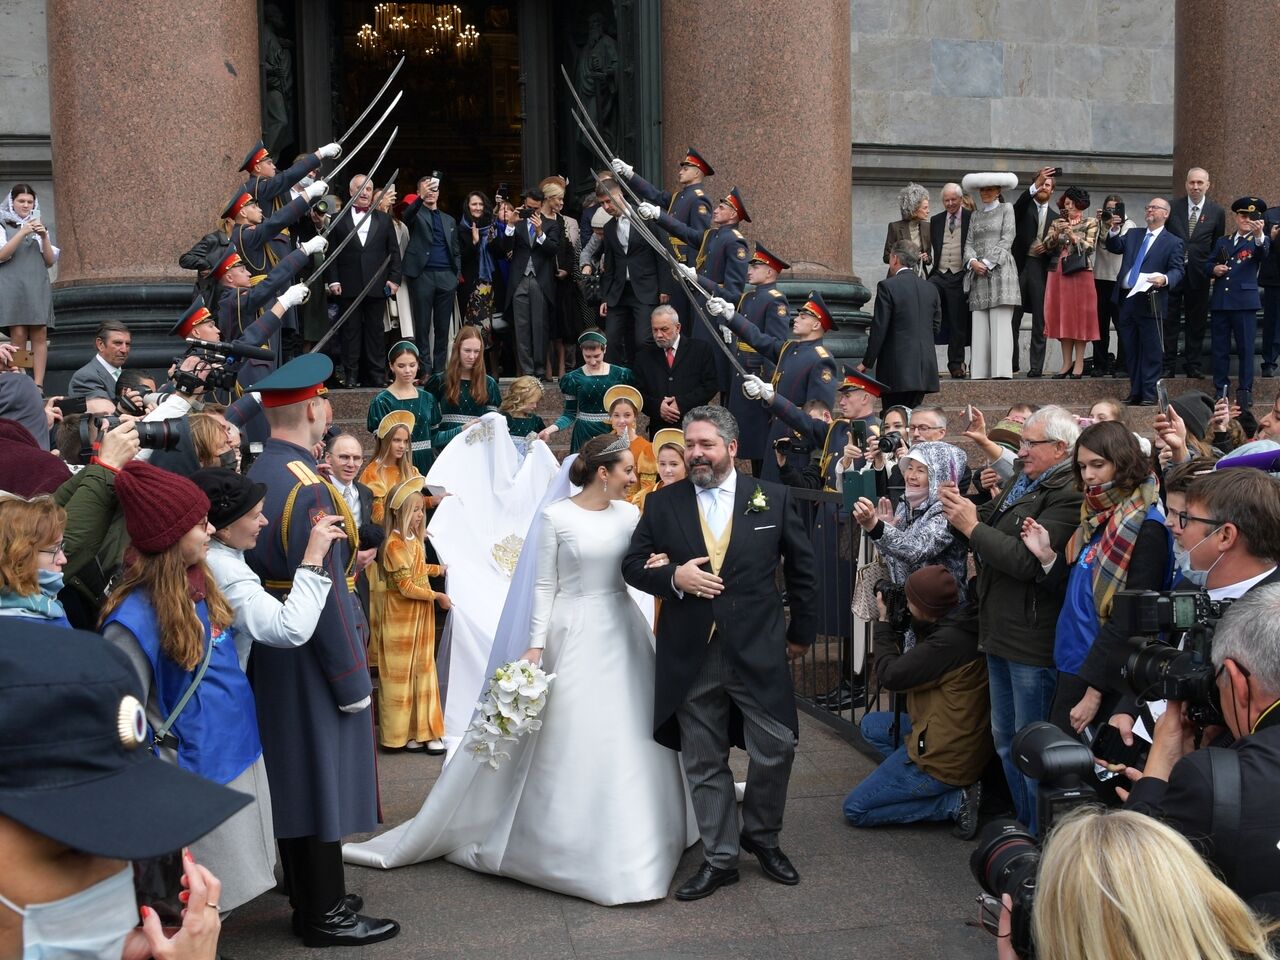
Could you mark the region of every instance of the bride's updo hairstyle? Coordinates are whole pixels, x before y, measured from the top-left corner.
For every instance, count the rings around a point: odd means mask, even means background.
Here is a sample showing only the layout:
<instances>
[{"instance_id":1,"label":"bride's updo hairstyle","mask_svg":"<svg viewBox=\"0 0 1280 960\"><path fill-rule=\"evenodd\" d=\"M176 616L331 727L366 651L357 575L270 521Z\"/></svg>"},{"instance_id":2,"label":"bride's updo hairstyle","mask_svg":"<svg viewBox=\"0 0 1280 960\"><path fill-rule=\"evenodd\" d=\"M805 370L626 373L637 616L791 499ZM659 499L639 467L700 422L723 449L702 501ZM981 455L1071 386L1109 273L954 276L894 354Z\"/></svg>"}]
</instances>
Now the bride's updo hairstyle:
<instances>
[{"instance_id":1,"label":"bride's updo hairstyle","mask_svg":"<svg viewBox=\"0 0 1280 960\"><path fill-rule=\"evenodd\" d=\"M570 469L569 479L575 486L586 487L591 482L600 467L610 468L622 459L623 453L630 449L629 444L615 433L609 433L595 437L582 446Z\"/></svg>"}]
</instances>

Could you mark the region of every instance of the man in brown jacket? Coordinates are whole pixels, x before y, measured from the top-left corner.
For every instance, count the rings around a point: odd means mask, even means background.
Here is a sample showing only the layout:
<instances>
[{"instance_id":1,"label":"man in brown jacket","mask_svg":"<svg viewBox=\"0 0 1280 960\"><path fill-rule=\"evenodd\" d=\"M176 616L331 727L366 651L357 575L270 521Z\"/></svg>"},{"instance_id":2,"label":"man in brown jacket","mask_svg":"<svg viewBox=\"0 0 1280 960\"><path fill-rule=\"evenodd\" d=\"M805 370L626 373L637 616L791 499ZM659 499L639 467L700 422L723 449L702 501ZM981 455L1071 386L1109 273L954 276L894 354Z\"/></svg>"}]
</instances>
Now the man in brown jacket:
<instances>
[{"instance_id":1,"label":"man in brown jacket","mask_svg":"<svg viewBox=\"0 0 1280 960\"><path fill-rule=\"evenodd\" d=\"M941 564L919 568L907 578L904 591L917 643L904 653L901 648L902 630L881 622L876 635L875 666L882 688L907 694L907 712L897 717L893 711L867 712L861 723L862 737L885 757L881 765L846 797L842 810L850 823L860 827L923 821L954 820L953 834L970 840L977 831L982 772L994 754L991 737L986 662L979 649L976 604L963 602L954 576Z\"/></svg>"}]
</instances>

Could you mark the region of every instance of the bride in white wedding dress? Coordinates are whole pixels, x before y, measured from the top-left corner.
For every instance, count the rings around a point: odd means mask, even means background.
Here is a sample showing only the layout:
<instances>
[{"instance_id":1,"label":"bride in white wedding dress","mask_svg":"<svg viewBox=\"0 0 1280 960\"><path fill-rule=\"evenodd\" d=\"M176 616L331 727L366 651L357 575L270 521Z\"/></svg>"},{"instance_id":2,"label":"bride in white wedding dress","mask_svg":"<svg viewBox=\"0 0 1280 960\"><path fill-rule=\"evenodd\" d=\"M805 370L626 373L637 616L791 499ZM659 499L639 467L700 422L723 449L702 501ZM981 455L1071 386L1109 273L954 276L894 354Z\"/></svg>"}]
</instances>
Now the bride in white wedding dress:
<instances>
[{"instance_id":1,"label":"bride in white wedding dress","mask_svg":"<svg viewBox=\"0 0 1280 960\"><path fill-rule=\"evenodd\" d=\"M468 736L444 770L414 819L364 843L344 845L346 862L386 868L442 857L463 866L608 905L665 898L683 850L699 839L677 755L652 740L654 658L652 634L621 579L620 563L640 514L624 497L635 476L630 447L611 434L586 443L569 476L583 492L545 507L525 548L537 551L527 656L555 675L542 716L543 727L509 746L510 755L496 771L472 758ZM518 637L497 638L509 650L520 650Z\"/></svg>"}]
</instances>

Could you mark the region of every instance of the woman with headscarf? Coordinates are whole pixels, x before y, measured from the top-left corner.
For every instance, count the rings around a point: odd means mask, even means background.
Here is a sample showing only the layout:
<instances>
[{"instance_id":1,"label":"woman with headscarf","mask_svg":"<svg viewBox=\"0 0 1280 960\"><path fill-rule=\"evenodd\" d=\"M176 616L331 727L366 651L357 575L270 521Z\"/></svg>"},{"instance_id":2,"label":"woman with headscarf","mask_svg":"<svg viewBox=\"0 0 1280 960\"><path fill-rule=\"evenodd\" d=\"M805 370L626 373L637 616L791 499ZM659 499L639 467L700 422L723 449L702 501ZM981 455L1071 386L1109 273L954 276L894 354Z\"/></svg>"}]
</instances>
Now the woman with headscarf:
<instances>
[{"instance_id":1,"label":"woman with headscarf","mask_svg":"<svg viewBox=\"0 0 1280 960\"><path fill-rule=\"evenodd\" d=\"M1073 186L1066 189L1058 204L1063 214L1051 224L1045 243L1055 258L1048 275L1044 304L1044 330L1046 337L1060 340L1064 365L1054 379L1080 379L1083 375L1086 345L1098 339L1097 299L1092 266L1099 230L1099 220L1084 215L1090 200L1088 192L1081 188Z\"/></svg>"},{"instance_id":2,"label":"woman with headscarf","mask_svg":"<svg viewBox=\"0 0 1280 960\"><path fill-rule=\"evenodd\" d=\"M1085 494L1080 523L1062 555L1052 549L1046 529L1030 516L1023 523L1021 538L1045 569L1039 583L1047 589L1065 589L1065 599L1057 622L1054 651L1058 680L1048 719L1066 731L1079 733L1098 716L1110 716L1110 707L1124 690L1120 670L1129 648L1127 628L1110 620L1115 594L1122 589L1166 590L1172 576L1172 540L1160 506L1158 480L1135 435L1119 422L1105 421L1086 427L1076 442L1072 464L1077 486Z\"/></svg>"},{"instance_id":3,"label":"woman with headscarf","mask_svg":"<svg viewBox=\"0 0 1280 960\"><path fill-rule=\"evenodd\" d=\"M17 347L25 349L29 342L33 357L32 375L36 384L42 391L47 361L47 330L54 324L52 294L48 271L58 260L60 251L53 243L43 222L35 191L28 183L18 183L0 205L0 223L3 229L3 243L0 247L0 327L7 328L10 339Z\"/></svg>"},{"instance_id":4,"label":"woman with headscarf","mask_svg":"<svg viewBox=\"0 0 1280 960\"><path fill-rule=\"evenodd\" d=\"M881 498L878 505L863 496L853 506L853 518L872 539L888 570L890 583L901 591L909 575L924 566L941 565L953 575L962 600L966 589L968 544L948 523L939 498L939 490L945 484L956 484L966 464L966 455L958 448L943 441L923 441L912 446L898 461L904 479L904 494L896 509L891 508L888 498Z\"/></svg>"},{"instance_id":5,"label":"woman with headscarf","mask_svg":"<svg viewBox=\"0 0 1280 960\"><path fill-rule=\"evenodd\" d=\"M889 263L890 251L894 244L907 239L918 246L921 258L915 270L923 277L929 261L931 245L929 238L929 193L922 185L912 182L900 191L897 197L901 219L888 225L883 257L885 263Z\"/></svg>"},{"instance_id":6,"label":"woman with headscarf","mask_svg":"<svg viewBox=\"0 0 1280 960\"><path fill-rule=\"evenodd\" d=\"M1014 309L1021 305L1018 272L1011 250L1015 235L1015 216L1012 204L1000 200L1001 189L1015 190L1018 180L1011 172L968 173L962 180L964 191L978 193L977 208L971 217L964 255L966 270L964 285L972 314L971 379L1012 379L1014 342L1011 323Z\"/></svg>"}]
</instances>

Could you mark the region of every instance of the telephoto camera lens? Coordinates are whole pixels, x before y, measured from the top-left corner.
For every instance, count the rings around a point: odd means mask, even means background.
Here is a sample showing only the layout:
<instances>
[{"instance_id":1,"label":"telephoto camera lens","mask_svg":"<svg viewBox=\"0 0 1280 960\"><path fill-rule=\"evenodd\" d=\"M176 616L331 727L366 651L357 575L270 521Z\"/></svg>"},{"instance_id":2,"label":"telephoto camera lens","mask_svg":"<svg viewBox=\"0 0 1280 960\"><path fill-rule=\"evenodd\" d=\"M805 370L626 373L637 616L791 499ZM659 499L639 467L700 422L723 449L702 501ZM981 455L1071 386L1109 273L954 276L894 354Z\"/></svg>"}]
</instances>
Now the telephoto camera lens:
<instances>
[{"instance_id":1,"label":"telephoto camera lens","mask_svg":"<svg viewBox=\"0 0 1280 960\"><path fill-rule=\"evenodd\" d=\"M990 821L981 830L970 859L971 872L983 890L998 900L1007 893L1012 899L1010 944L1020 957L1029 958L1035 956L1031 935L1031 921L1040 851L1035 838L1017 821L1006 818Z\"/></svg>"}]
</instances>

